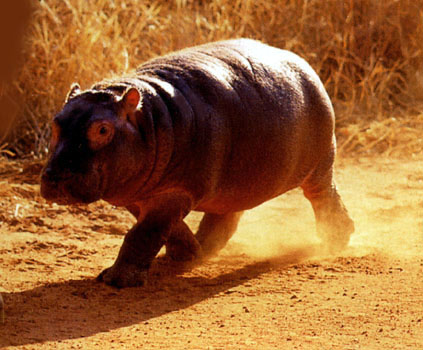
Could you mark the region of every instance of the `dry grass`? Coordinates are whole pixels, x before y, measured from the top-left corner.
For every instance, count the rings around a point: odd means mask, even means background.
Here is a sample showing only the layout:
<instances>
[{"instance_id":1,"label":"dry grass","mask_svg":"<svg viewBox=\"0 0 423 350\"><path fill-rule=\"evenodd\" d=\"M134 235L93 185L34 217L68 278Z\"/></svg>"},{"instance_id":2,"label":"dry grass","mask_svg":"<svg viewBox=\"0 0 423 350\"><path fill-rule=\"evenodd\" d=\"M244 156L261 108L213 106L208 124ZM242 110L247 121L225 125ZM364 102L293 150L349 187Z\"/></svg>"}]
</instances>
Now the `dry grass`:
<instances>
[{"instance_id":1,"label":"dry grass","mask_svg":"<svg viewBox=\"0 0 423 350\"><path fill-rule=\"evenodd\" d=\"M18 121L9 137L9 142L15 152L22 155L31 151L38 155L44 153L49 135L48 122L60 108L70 84L76 80L85 88L98 80L128 71L147 59L179 48L209 41L235 37L252 37L282 48L287 48L305 57L321 76L335 105L338 121L339 149L344 154L355 152L384 152L391 155L418 154L423 152L423 60L423 0L339 1L313 0L177 0L173 1L159 0L41 0L35 5L26 48L25 61L15 83L8 92L20 107Z\"/></svg>"}]
</instances>

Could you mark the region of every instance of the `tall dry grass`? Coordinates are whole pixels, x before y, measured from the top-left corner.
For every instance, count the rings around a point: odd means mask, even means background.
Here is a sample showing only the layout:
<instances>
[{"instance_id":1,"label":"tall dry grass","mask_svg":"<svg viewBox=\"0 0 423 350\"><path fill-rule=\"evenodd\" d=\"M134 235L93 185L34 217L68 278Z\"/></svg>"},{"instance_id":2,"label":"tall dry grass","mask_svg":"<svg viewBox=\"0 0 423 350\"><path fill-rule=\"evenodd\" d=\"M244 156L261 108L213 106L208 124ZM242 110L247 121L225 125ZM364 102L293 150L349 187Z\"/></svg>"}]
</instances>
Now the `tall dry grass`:
<instances>
[{"instance_id":1,"label":"tall dry grass","mask_svg":"<svg viewBox=\"0 0 423 350\"><path fill-rule=\"evenodd\" d=\"M305 57L321 76L334 103L337 114L337 129L340 153L363 152L385 152L389 154L419 154L423 149L423 0L337 1L315 0L145 0L40 0L35 3L26 46L25 61L16 82L9 89L9 94L21 108L17 122L9 138L13 150L20 156L27 153L44 154L49 135L48 121L61 107L67 90L72 82L77 81L85 88L97 80L127 72L149 58L180 48L210 41L236 37L249 37L262 40L272 45L291 50Z\"/></svg>"}]
</instances>

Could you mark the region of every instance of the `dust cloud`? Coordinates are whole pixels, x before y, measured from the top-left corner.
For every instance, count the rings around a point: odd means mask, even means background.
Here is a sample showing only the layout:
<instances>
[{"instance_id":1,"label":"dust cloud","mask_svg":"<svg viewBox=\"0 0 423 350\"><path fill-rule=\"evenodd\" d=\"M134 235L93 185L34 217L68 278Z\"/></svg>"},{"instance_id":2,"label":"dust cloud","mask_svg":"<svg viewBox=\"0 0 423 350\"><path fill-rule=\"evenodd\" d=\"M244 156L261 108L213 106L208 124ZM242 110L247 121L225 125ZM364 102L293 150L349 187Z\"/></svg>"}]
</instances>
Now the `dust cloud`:
<instances>
[{"instance_id":1,"label":"dust cloud","mask_svg":"<svg viewBox=\"0 0 423 350\"><path fill-rule=\"evenodd\" d=\"M381 170L373 167L370 160L363 159L353 176L341 167L336 173L341 195L355 224L355 231L346 250L337 255L358 257L376 253L412 258L421 255L423 244L423 162L416 168L416 162L412 163L414 176L410 174L410 163L405 162L399 167L390 167L388 159L382 163ZM256 260L267 260L279 263L295 263L305 260L314 260L325 259L330 257L316 233L314 214L310 204L304 197L301 190L297 189L289 192L256 208L245 212L241 219L237 231L220 254L229 256L244 254Z\"/></svg>"},{"instance_id":2,"label":"dust cloud","mask_svg":"<svg viewBox=\"0 0 423 350\"><path fill-rule=\"evenodd\" d=\"M279 264L288 264L297 263L307 259L315 259L327 256L327 252L317 236L313 211L309 202L305 199L300 190L294 190L251 210L245 212L241 219L238 229L222 253L235 255L240 254L245 254L256 260L265 260Z\"/></svg>"}]
</instances>

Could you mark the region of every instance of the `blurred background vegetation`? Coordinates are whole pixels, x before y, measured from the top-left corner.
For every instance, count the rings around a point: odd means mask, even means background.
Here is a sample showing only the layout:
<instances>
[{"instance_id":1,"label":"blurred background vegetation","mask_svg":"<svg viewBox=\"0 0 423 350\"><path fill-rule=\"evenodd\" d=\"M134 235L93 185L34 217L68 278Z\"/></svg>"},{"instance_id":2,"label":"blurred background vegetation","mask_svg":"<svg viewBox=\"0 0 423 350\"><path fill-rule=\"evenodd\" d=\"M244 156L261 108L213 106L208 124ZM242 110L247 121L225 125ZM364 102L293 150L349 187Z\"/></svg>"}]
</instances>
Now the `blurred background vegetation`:
<instances>
[{"instance_id":1,"label":"blurred background vegetation","mask_svg":"<svg viewBox=\"0 0 423 350\"><path fill-rule=\"evenodd\" d=\"M181 48L215 40L239 37L250 37L284 49L292 50L308 60L321 77L334 103L337 119L338 150L341 155L384 153L390 156L420 156L423 149L423 0L381 0L377 1L351 0L339 1L329 0L173 0L31 0L31 13L24 40L20 65L13 78L0 86L0 95L14 107L9 110L1 109L0 152L19 157L30 156L43 157L48 146L50 120L61 108L69 86L76 81L85 89L94 82L130 71L147 59Z\"/></svg>"}]
</instances>

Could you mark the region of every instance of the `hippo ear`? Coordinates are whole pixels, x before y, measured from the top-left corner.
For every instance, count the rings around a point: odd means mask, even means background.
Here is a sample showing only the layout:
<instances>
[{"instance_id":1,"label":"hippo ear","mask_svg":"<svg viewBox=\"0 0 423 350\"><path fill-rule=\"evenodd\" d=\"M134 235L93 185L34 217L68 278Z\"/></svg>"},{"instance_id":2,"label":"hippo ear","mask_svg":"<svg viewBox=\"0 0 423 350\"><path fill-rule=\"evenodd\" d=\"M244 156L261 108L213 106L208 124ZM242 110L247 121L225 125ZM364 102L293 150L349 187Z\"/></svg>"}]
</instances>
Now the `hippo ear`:
<instances>
[{"instance_id":1,"label":"hippo ear","mask_svg":"<svg viewBox=\"0 0 423 350\"><path fill-rule=\"evenodd\" d=\"M140 93L137 88L131 87L126 90L122 97L120 102L123 110L125 114L131 114L135 112L140 102L141 97Z\"/></svg>"},{"instance_id":2,"label":"hippo ear","mask_svg":"<svg viewBox=\"0 0 423 350\"><path fill-rule=\"evenodd\" d=\"M73 83L67 95L65 102L66 103L71 99L73 98L81 92L81 91L80 87L78 83Z\"/></svg>"}]
</instances>

